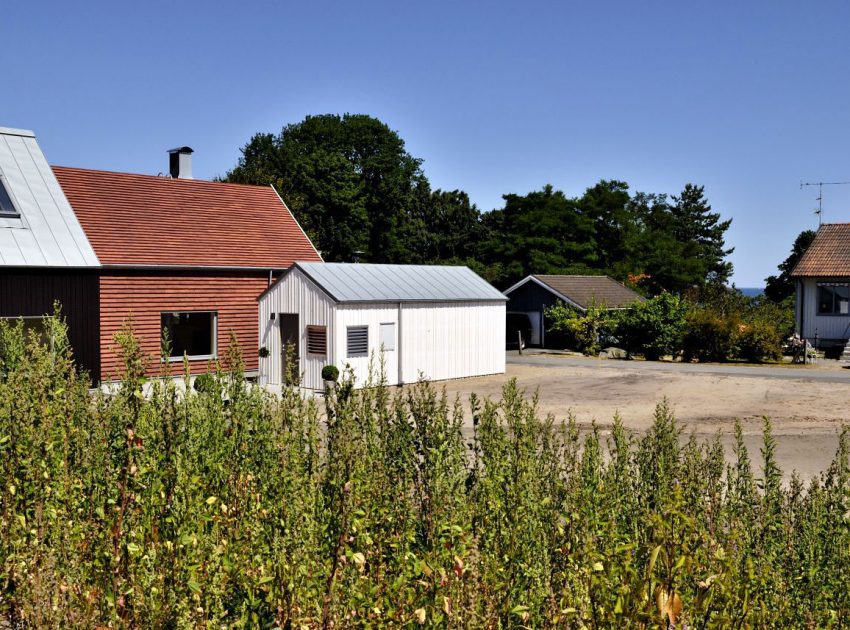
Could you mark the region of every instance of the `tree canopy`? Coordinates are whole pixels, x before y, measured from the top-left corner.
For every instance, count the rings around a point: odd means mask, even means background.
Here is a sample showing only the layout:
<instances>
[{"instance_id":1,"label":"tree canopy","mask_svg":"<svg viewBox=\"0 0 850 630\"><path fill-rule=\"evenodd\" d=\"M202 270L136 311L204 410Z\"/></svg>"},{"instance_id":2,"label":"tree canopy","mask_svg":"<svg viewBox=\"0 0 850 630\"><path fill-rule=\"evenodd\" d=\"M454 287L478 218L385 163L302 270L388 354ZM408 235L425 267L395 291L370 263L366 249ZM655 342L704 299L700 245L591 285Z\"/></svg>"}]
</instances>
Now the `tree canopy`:
<instances>
[{"instance_id":1,"label":"tree canopy","mask_svg":"<svg viewBox=\"0 0 850 630\"><path fill-rule=\"evenodd\" d=\"M503 207L482 213L462 190L433 190L422 169L422 161L409 154L399 134L369 115L329 115L309 116L299 123L287 125L279 134L257 133L242 149L242 157L225 178L230 182L274 185L327 261L361 261L401 263L455 263L468 265L502 288L530 273L567 273L608 274L651 293L674 292L728 280L732 271L724 236L731 222L712 210L702 186L688 183L679 195L630 192L627 182L605 179L588 188L580 197L571 197L549 185L525 194L505 193Z\"/></svg>"},{"instance_id":2,"label":"tree canopy","mask_svg":"<svg viewBox=\"0 0 850 630\"><path fill-rule=\"evenodd\" d=\"M779 274L770 276L765 279L765 296L775 302L780 302L794 294L795 288L790 274L812 242L816 234L814 230L804 230L796 237L789 255L783 262L778 265Z\"/></svg>"}]
</instances>

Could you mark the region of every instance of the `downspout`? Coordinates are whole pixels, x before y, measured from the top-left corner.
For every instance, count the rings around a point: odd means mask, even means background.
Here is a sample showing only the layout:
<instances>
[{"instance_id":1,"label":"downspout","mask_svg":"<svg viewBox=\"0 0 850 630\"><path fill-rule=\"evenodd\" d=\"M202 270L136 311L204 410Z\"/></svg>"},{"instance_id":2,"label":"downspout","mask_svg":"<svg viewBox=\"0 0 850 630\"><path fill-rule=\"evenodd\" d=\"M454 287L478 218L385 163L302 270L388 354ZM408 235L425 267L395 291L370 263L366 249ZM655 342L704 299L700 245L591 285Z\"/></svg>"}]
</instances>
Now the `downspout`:
<instances>
[{"instance_id":1,"label":"downspout","mask_svg":"<svg viewBox=\"0 0 850 630\"><path fill-rule=\"evenodd\" d=\"M403 378L402 349L402 325L403 305L400 301L398 304L398 329L397 336L398 334L397 345L397 372L398 370L397 378L399 386L404 384Z\"/></svg>"}]
</instances>

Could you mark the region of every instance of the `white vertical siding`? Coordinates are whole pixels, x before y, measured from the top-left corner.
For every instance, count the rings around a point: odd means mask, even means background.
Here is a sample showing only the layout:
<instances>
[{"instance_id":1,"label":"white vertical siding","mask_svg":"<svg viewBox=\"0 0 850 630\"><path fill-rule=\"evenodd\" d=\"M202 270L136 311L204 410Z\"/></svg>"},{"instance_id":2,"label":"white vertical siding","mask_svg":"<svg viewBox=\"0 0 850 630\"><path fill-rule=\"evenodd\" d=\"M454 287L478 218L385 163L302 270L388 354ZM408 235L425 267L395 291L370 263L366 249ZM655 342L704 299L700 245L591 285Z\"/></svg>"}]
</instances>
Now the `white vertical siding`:
<instances>
[{"instance_id":1,"label":"white vertical siding","mask_svg":"<svg viewBox=\"0 0 850 630\"><path fill-rule=\"evenodd\" d=\"M321 369L325 364L334 363L333 352L334 327L333 322L334 302L320 289L297 269L293 268L267 293L259 301L259 344L269 349L269 357L260 358L260 375L269 385L281 385L283 376L282 369L282 347L279 327L280 323L279 313L295 313L299 315L299 344L300 368L304 387L315 389L322 389ZM328 355L323 357L307 354L306 331L309 325L327 325ZM277 316L271 321L272 312Z\"/></svg>"},{"instance_id":2,"label":"white vertical siding","mask_svg":"<svg viewBox=\"0 0 850 630\"><path fill-rule=\"evenodd\" d=\"M404 304L401 313L401 346L402 380L409 383L417 380L421 375L431 380L439 380L500 373L505 372L505 339L506 311L504 302L469 302L449 303L422 303Z\"/></svg>"},{"instance_id":3,"label":"white vertical siding","mask_svg":"<svg viewBox=\"0 0 850 630\"><path fill-rule=\"evenodd\" d=\"M805 278L802 283L804 293L802 306L803 318L803 330L801 336L812 341L816 335L820 339L830 339L835 340L848 338L848 326L850 326L850 315L818 315L817 283L821 281L836 282L844 281L844 279L821 279Z\"/></svg>"},{"instance_id":4,"label":"white vertical siding","mask_svg":"<svg viewBox=\"0 0 850 630\"><path fill-rule=\"evenodd\" d=\"M363 386L368 380L371 360L373 372L373 382L379 380L382 368L387 384L394 385L399 384L398 373L398 305L387 303L370 303L366 304L339 304L336 310L336 324L334 341L337 360L336 365L342 371L348 364L354 371L357 386ZM369 357L347 357L347 330L348 326L368 326L368 337ZM380 326L383 322L395 324L395 338L394 350L381 350L380 339Z\"/></svg>"}]
</instances>

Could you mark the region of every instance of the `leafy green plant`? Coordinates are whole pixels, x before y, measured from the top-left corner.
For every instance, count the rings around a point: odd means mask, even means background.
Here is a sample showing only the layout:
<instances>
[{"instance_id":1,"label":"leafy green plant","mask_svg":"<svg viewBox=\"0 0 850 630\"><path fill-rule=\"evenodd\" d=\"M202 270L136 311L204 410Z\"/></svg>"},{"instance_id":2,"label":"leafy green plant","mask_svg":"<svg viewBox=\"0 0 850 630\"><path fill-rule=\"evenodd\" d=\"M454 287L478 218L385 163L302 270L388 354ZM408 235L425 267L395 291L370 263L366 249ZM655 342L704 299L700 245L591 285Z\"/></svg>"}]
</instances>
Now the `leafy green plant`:
<instances>
[{"instance_id":1,"label":"leafy green plant","mask_svg":"<svg viewBox=\"0 0 850 630\"><path fill-rule=\"evenodd\" d=\"M339 377L339 369L334 365L329 365L324 366L321 371L321 376L323 380L328 381L337 381Z\"/></svg>"},{"instance_id":2,"label":"leafy green plant","mask_svg":"<svg viewBox=\"0 0 850 630\"><path fill-rule=\"evenodd\" d=\"M692 360L722 362L728 360L735 352L735 341L738 328L738 321L732 317L724 317L706 309L693 309L686 315L682 343L683 359L687 361Z\"/></svg>"},{"instance_id":3,"label":"leafy green plant","mask_svg":"<svg viewBox=\"0 0 850 630\"><path fill-rule=\"evenodd\" d=\"M592 355L598 353L602 344L610 338L615 326L615 317L604 306L593 303L583 312L561 301L545 310L545 315L550 324L550 330L567 333L569 339L575 350Z\"/></svg>"},{"instance_id":4,"label":"leafy green plant","mask_svg":"<svg viewBox=\"0 0 850 630\"><path fill-rule=\"evenodd\" d=\"M617 327L617 335L626 349L633 353L643 354L648 360L657 360L666 355L676 355L681 351L687 308L686 303L678 297L668 293L663 293L653 298L637 303L620 317Z\"/></svg>"},{"instance_id":5,"label":"leafy green plant","mask_svg":"<svg viewBox=\"0 0 850 630\"><path fill-rule=\"evenodd\" d=\"M736 342L739 358L752 362L773 361L780 359L782 355L781 343L782 339L776 327L767 322L757 320L750 323L741 325Z\"/></svg>"},{"instance_id":6,"label":"leafy green plant","mask_svg":"<svg viewBox=\"0 0 850 630\"><path fill-rule=\"evenodd\" d=\"M783 482L769 420L764 420L760 464L752 460L739 422L729 463L719 438L703 443L686 438L666 402L659 404L649 431L632 435L616 417L608 433L542 416L514 379L505 386L500 401L470 397L468 409L424 381L394 393L381 385L355 390L350 369L321 409L292 382L277 397L245 384L241 353L233 338L213 377L226 396L179 387L172 378L145 382L146 358L129 321L116 339L123 355L124 377L117 390L93 394L75 368L62 319L48 319L49 343L17 324L0 322L0 344L5 350L0 391L0 626L49 628L102 627L571 627L846 627L850 622L850 431L843 431L830 469L805 484L795 475Z\"/></svg>"}]
</instances>

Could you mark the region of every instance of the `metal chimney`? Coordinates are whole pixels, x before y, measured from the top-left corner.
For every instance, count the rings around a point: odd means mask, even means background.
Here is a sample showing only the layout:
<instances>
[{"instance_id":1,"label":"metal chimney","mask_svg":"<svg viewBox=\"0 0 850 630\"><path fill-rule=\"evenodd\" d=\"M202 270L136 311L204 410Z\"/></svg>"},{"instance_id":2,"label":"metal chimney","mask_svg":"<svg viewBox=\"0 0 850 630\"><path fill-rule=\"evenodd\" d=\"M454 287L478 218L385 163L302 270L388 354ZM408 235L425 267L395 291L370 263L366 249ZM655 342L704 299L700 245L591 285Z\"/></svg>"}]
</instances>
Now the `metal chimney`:
<instances>
[{"instance_id":1,"label":"metal chimney","mask_svg":"<svg viewBox=\"0 0 850 630\"><path fill-rule=\"evenodd\" d=\"M172 178L178 179L193 179L192 172L192 157L193 149L187 146L183 146L169 150L169 172Z\"/></svg>"}]
</instances>

